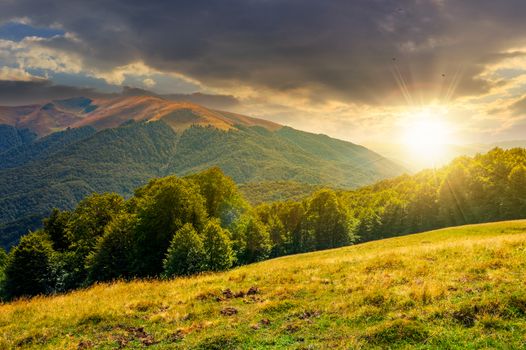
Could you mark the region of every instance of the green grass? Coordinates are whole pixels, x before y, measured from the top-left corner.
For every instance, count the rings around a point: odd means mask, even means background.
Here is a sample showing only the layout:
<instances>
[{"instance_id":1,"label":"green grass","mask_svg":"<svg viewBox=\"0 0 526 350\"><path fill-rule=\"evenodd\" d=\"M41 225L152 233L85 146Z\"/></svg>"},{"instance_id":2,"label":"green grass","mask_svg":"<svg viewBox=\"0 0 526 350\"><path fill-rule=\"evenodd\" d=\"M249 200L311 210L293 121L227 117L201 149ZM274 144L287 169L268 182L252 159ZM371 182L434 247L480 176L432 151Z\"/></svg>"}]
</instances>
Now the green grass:
<instances>
[{"instance_id":1,"label":"green grass","mask_svg":"<svg viewBox=\"0 0 526 350\"><path fill-rule=\"evenodd\" d=\"M279 348L302 349L356 348L361 349L409 348L428 349L516 349L526 347L526 220L491 224L475 225L440 230L368 243L345 248L285 257L235 269L228 272L167 281L150 281L122 282L95 286L88 289L54 297L42 297L0 305L0 348L65 349L87 348L114 349L124 346L128 348L141 348L148 345L153 349L272 349ZM245 295L251 287L259 288L255 294ZM233 295L223 292L229 288Z\"/></svg>"}]
</instances>

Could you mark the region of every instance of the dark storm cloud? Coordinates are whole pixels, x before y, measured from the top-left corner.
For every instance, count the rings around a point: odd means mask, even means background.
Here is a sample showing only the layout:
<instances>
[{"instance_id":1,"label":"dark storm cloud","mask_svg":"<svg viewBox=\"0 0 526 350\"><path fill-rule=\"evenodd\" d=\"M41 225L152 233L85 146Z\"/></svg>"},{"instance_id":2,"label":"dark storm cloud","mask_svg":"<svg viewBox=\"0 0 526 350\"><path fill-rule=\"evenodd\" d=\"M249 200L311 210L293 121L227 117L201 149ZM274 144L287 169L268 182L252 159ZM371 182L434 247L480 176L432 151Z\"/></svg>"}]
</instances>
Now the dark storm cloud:
<instances>
[{"instance_id":1,"label":"dark storm cloud","mask_svg":"<svg viewBox=\"0 0 526 350\"><path fill-rule=\"evenodd\" d=\"M72 86L60 85L55 85L50 81L43 79L28 81L12 81L0 80L0 105L8 105L12 106L30 104L47 101L55 99L63 99L81 96L95 98L113 98L123 96L135 96L144 95L155 96L169 100L176 101L184 101L196 103L210 108L225 109L236 107L240 102L232 96L224 95L216 95L199 93L187 94L178 94L160 95L150 91L136 88L124 87L122 93L102 93L90 88L81 88Z\"/></svg>"},{"instance_id":2,"label":"dark storm cloud","mask_svg":"<svg viewBox=\"0 0 526 350\"><path fill-rule=\"evenodd\" d=\"M287 92L302 90L312 101L323 101L329 98L370 103L384 103L399 96L399 88L393 76L399 70L411 94L420 93L439 94L430 87L451 84L454 76L460 77L455 95L481 94L491 88L493 83L479 78L485 64L504 58L501 52L526 44L526 3L522 0L415 0L411 1L367 0L214 0L190 1L97 0L87 1L63 0L10 0L1 4L0 20L9 20L14 17L28 17L35 26L44 27L59 24L80 39L54 38L47 44L65 51L80 53L88 64L105 69L139 60L161 71L178 71L210 86L233 87L241 85Z\"/></svg>"},{"instance_id":3,"label":"dark storm cloud","mask_svg":"<svg viewBox=\"0 0 526 350\"><path fill-rule=\"evenodd\" d=\"M21 105L44 101L52 99L58 99L75 97L80 96L91 96L96 97L100 95L100 94L91 89L82 88L60 85L53 85L49 80L40 79L42 80L26 81L5 81L0 80L0 105Z\"/></svg>"}]
</instances>

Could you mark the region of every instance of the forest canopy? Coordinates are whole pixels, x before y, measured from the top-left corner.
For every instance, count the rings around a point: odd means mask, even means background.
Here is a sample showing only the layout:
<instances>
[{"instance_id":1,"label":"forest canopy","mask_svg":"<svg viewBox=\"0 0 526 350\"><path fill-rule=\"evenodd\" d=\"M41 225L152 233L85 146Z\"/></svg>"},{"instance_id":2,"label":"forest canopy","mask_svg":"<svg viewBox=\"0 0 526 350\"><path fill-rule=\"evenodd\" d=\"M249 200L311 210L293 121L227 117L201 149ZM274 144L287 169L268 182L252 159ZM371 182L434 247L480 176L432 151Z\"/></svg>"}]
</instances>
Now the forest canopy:
<instances>
[{"instance_id":1,"label":"forest canopy","mask_svg":"<svg viewBox=\"0 0 526 350\"><path fill-rule=\"evenodd\" d=\"M423 171L414 175L405 175L351 191L322 188L301 200L264 203L254 207L247 202L232 179L228 177L217 167L184 177L171 176L152 180L146 185L136 189L133 196L127 200L114 193L93 194L85 198L71 211L54 210L44 222L43 228L27 235L7 255L0 250L0 282L3 299L62 292L101 281L149 277L169 277L221 270L278 256L339 247L361 242L456 225L522 218L526 218L526 150L518 148L505 151L497 148L483 155L459 158L441 169Z\"/></svg>"}]
</instances>

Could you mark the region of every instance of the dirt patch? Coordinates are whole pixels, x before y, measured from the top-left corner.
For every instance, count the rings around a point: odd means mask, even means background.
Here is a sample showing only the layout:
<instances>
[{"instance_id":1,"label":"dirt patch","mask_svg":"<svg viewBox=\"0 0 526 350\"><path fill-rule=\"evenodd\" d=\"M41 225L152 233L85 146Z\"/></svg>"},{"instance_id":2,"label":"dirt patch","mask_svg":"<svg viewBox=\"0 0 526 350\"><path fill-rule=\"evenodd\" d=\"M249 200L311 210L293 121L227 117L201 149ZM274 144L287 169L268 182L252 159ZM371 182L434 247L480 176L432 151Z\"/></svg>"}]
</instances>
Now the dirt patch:
<instances>
[{"instance_id":1,"label":"dirt patch","mask_svg":"<svg viewBox=\"0 0 526 350\"><path fill-rule=\"evenodd\" d=\"M94 345L92 341L88 340L82 340L84 341L80 341L77 347L78 350L90 349L94 347Z\"/></svg>"},{"instance_id":2,"label":"dirt patch","mask_svg":"<svg viewBox=\"0 0 526 350\"><path fill-rule=\"evenodd\" d=\"M320 316L321 314L321 312L317 310L308 310L304 311L298 315L298 318L303 320L307 320L312 318L316 318Z\"/></svg>"},{"instance_id":3,"label":"dirt patch","mask_svg":"<svg viewBox=\"0 0 526 350\"><path fill-rule=\"evenodd\" d=\"M127 346L131 342L138 340L143 346L149 346L159 343L155 339L153 335L145 331L144 327L138 327L118 325L115 329L120 332L112 336L119 348L123 348Z\"/></svg>"},{"instance_id":4,"label":"dirt patch","mask_svg":"<svg viewBox=\"0 0 526 350\"><path fill-rule=\"evenodd\" d=\"M231 307L226 307L220 311L221 315L226 316L232 316L237 314L238 312L239 311L235 308Z\"/></svg>"}]
</instances>

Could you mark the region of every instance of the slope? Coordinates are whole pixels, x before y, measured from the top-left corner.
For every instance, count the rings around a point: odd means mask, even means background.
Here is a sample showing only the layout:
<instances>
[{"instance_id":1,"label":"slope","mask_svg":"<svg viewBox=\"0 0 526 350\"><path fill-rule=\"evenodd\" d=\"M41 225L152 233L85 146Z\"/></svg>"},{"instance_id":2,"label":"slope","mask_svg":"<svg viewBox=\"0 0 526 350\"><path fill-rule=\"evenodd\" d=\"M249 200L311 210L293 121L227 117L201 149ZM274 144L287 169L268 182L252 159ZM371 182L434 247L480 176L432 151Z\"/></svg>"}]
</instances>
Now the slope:
<instances>
[{"instance_id":1,"label":"slope","mask_svg":"<svg viewBox=\"0 0 526 350\"><path fill-rule=\"evenodd\" d=\"M150 345L153 349L178 348L206 349L335 348L418 348L422 349L519 348L523 346L526 323L526 293L522 287L526 268L526 220L457 227L379 241L338 249L281 258L239 268L228 272L166 281L140 281L97 286L63 296L38 298L0 305L0 347L38 349L65 348L112 348L122 346L134 348Z\"/></svg>"},{"instance_id":2,"label":"slope","mask_svg":"<svg viewBox=\"0 0 526 350\"><path fill-rule=\"evenodd\" d=\"M386 159L357 145L342 141L335 142L329 138L285 128L273 131L260 126L235 126L228 130L222 130L215 127L194 125L178 133L163 120L144 122L128 122L116 128L103 129L95 133L93 125L52 134L35 141L28 146L18 146L0 154L0 218L0 245L8 247L15 243L20 235L39 226L41 218L48 215L52 208L70 209L83 197L92 192L116 192L125 196L130 195L134 188L147 182L151 178L173 174L184 175L214 166L218 166L238 183L264 181L291 180L303 183L353 187L401 174L403 169ZM290 139L293 134L296 141ZM312 151L318 148L322 151Z\"/></svg>"}]
</instances>

